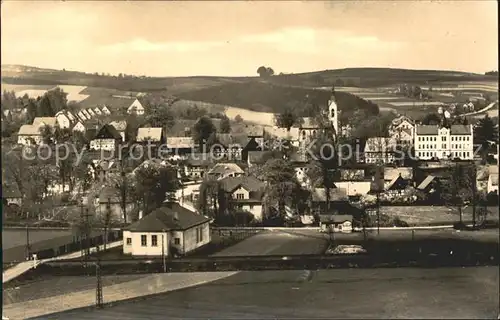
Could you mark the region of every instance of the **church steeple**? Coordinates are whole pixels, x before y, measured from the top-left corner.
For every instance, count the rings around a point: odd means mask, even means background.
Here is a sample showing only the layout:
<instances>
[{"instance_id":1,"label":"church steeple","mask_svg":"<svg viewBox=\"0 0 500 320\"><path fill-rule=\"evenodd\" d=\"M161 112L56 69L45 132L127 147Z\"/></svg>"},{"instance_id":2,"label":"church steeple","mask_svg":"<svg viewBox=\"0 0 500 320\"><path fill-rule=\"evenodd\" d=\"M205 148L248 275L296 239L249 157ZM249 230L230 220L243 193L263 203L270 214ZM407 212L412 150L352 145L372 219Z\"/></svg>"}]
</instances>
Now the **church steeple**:
<instances>
[{"instance_id":1,"label":"church steeple","mask_svg":"<svg viewBox=\"0 0 500 320\"><path fill-rule=\"evenodd\" d=\"M336 136L337 135L339 134L338 121L338 108L336 100L335 87L336 86L332 86L331 92L331 96L328 102L328 117L331 124L335 131Z\"/></svg>"}]
</instances>

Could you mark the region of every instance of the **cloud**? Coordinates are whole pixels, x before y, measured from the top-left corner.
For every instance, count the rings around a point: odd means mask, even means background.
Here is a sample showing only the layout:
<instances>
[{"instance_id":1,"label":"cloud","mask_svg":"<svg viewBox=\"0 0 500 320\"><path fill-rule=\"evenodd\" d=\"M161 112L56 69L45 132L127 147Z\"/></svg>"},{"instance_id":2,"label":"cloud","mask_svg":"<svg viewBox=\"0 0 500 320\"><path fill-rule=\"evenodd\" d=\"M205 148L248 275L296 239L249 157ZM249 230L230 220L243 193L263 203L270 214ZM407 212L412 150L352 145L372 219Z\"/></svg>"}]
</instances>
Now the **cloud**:
<instances>
[{"instance_id":1,"label":"cloud","mask_svg":"<svg viewBox=\"0 0 500 320\"><path fill-rule=\"evenodd\" d=\"M138 38L131 41L112 44L101 47L101 51L110 53L131 52L129 51L138 52L183 52L204 51L209 50L212 48L224 45L224 42L153 42L143 39Z\"/></svg>"}]
</instances>

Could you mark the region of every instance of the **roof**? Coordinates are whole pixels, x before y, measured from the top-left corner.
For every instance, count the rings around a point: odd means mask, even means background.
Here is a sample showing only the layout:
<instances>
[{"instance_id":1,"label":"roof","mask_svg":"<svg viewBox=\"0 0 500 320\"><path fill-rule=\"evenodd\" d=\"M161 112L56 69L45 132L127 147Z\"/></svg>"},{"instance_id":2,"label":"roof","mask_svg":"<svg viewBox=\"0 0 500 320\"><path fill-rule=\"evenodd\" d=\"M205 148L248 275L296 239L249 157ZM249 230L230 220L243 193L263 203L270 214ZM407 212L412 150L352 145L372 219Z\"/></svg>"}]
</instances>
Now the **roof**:
<instances>
[{"instance_id":1,"label":"roof","mask_svg":"<svg viewBox=\"0 0 500 320\"><path fill-rule=\"evenodd\" d=\"M250 140L247 136L246 134L241 134L221 133L217 133L216 136L217 141L222 145L226 147L228 147L231 145L235 145L239 146L243 148L247 145Z\"/></svg>"},{"instance_id":2,"label":"roof","mask_svg":"<svg viewBox=\"0 0 500 320\"><path fill-rule=\"evenodd\" d=\"M250 192L258 192L263 190L265 186L264 182L263 182L256 178L252 176L240 176L238 177L228 177L221 180L220 181L222 188L227 192L232 192L238 188L241 187Z\"/></svg>"},{"instance_id":3,"label":"roof","mask_svg":"<svg viewBox=\"0 0 500 320\"><path fill-rule=\"evenodd\" d=\"M429 175L423 180L417 188L418 189L422 190L428 187L430 183L434 180L435 177L433 175Z\"/></svg>"},{"instance_id":4,"label":"roof","mask_svg":"<svg viewBox=\"0 0 500 320\"><path fill-rule=\"evenodd\" d=\"M195 143L193 138L191 137L167 137L166 141L167 145L167 147L172 149L187 148L193 148L195 147Z\"/></svg>"},{"instance_id":5,"label":"roof","mask_svg":"<svg viewBox=\"0 0 500 320\"><path fill-rule=\"evenodd\" d=\"M480 166L477 168L476 175L476 180L480 181L483 180L488 180L490 173L490 171L488 167L486 166Z\"/></svg>"},{"instance_id":6,"label":"roof","mask_svg":"<svg viewBox=\"0 0 500 320\"><path fill-rule=\"evenodd\" d=\"M93 139L112 139L121 140L122 138L118 131L112 126L109 124L104 124L99 130L97 134Z\"/></svg>"},{"instance_id":7,"label":"roof","mask_svg":"<svg viewBox=\"0 0 500 320\"><path fill-rule=\"evenodd\" d=\"M396 168L386 167L384 169L384 180L389 181L390 181L399 176L406 180L411 180L413 177L413 168L409 167L400 167Z\"/></svg>"},{"instance_id":8,"label":"roof","mask_svg":"<svg viewBox=\"0 0 500 320\"><path fill-rule=\"evenodd\" d=\"M56 118L54 117L36 117L35 119L34 117L33 124L35 126L40 126L44 124L47 125L51 126L55 126L56 124Z\"/></svg>"},{"instance_id":9,"label":"roof","mask_svg":"<svg viewBox=\"0 0 500 320\"><path fill-rule=\"evenodd\" d=\"M153 232L172 231L176 230L179 231L185 230L210 221L210 219L186 209L176 203L170 203L155 210L138 221L130 225L124 229L133 232Z\"/></svg>"},{"instance_id":10,"label":"roof","mask_svg":"<svg viewBox=\"0 0 500 320\"><path fill-rule=\"evenodd\" d=\"M112 126L118 131L125 131L127 126L127 122L124 120L119 120L117 121L113 121L109 123Z\"/></svg>"},{"instance_id":11,"label":"roof","mask_svg":"<svg viewBox=\"0 0 500 320\"><path fill-rule=\"evenodd\" d=\"M330 201L347 201L347 193L345 189L339 188L331 188L329 194L330 192ZM317 202L326 202L326 193L325 188L315 188L312 193L312 201Z\"/></svg>"},{"instance_id":12,"label":"roof","mask_svg":"<svg viewBox=\"0 0 500 320\"><path fill-rule=\"evenodd\" d=\"M237 173L244 173L244 170L241 169L241 167L234 163L218 163L207 173L210 174L223 174L228 172Z\"/></svg>"},{"instance_id":13,"label":"roof","mask_svg":"<svg viewBox=\"0 0 500 320\"><path fill-rule=\"evenodd\" d=\"M193 153L189 154L186 160L186 165L192 167L208 167L212 161L211 162L212 157L207 153Z\"/></svg>"},{"instance_id":14,"label":"roof","mask_svg":"<svg viewBox=\"0 0 500 320\"><path fill-rule=\"evenodd\" d=\"M3 199L12 198L22 198L22 195L18 188L15 184L10 184L9 186L2 184L1 194Z\"/></svg>"},{"instance_id":15,"label":"roof","mask_svg":"<svg viewBox=\"0 0 500 320\"><path fill-rule=\"evenodd\" d=\"M416 128L416 134L419 135L437 135L439 130L439 126L437 125L417 125Z\"/></svg>"},{"instance_id":16,"label":"roof","mask_svg":"<svg viewBox=\"0 0 500 320\"><path fill-rule=\"evenodd\" d=\"M369 181L346 181L342 182L335 182L335 185L337 188L346 190L347 196L349 196L364 195L369 193L371 186L371 182Z\"/></svg>"},{"instance_id":17,"label":"roof","mask_svg":"<svg viewBox=\"0 0 500 320\"><path fill-rule=\"evenodd\" d=\"M18 135L26 135L30 136L37 135L41 135L40 130L39 132L39 127L34 125L22 125L19 130Z\"/></svg>"},{"instance_id":18,"label":"roof","mask_svg":"<svg viewBox=\"0 0 500 320\"><path fill-rule=\"evenodd\" d=\"M452 125L451 127L450 134L453 135L470 135L472 132L472 126L470 125Z\"/></svg>"},{"instance_id":19,"label":"roof","mask_svg":"<svg viewBox=\"0 0 500 320\"><path fill-rule=\"evenodd\" d=\"M299 135L299 128L292 127L289 131L285 128L281 128L274 126L276 127L267 127L265 128L265 132L269 133L272 137L273 136L281 138L294 139L298 139Z\"/></svg>"},{"instance_id":20,"label":"roof","mask_svg":"<svg viewBox=\"0 0 500 320\"><path fill-rule=\"evenodd\" d=\"M188 131L190 132L196 123L197 122L196 120L176 119L176 120L172 127L165 129L165 133L167 137L180 137L185 136L186 132ZM189 136L191 135L189 132Z\"/></svg>"},{"instance_id":21,"label":"roof","mask_svg":"<svg viewBox=\"0 0 500 320\"><path fill-rule=\"evenodd\" d=\"M352 222L353 218L353 216L351 215L320 215L320 222L323 223L342 223L348 221Z\"/></svg>"},{"instance_id":22,"label":"roof","mask_svg":"<svg viewBox=\"0 0 500 320\"><path fill-rule=\"evenodd\" d=\"M145 138L149 138L148 140L153 141L161 141L162 135L162 130L164 130L160 127L161 128L139 128L138 131L136 140L139 141L146 141L147 139Z\"/></svg>"},{"instance_id":23,"label":"roof","mask_svg":"<svg viewBox=\"0 0 500 320\"><path fill-rule=\"evenodd\" d=\"M392 124L393 126L397 126L401 124L402 122L406 121L411 124L413 125L416 123L412 119L404 115L400 115L402 116L397 117L392 120Z\"/></svg>"},{"instance_id":24,"label":"roof","mask_svg":"<svg viewBox=\"0 0 500 320\"><path fill-rule=\"evenodd\" d=\"M339 169L340 175L341 180L348 181L350 181L364 179L365 175L365 173L363 169L356 169L352 168L350 169Z\"/></svg>"}]
</instances>

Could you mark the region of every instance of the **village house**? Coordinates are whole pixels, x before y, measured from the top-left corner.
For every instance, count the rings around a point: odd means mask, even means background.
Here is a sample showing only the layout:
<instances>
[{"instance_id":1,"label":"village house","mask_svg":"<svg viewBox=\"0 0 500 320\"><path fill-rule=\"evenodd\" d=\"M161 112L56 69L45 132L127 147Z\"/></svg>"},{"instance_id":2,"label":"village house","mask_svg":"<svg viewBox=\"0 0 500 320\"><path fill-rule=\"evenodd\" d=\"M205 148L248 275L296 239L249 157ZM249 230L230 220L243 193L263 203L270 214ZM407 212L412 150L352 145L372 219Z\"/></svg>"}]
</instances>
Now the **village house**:
<instances>
[{"instance_id":1,"label":"village house","mask_svg":"<svg viewBox=\"0 0 500 320\"><path fill-rule=\"evenodd\" d=\"M243 134L220 133L216 133L215 142L210 148L210 153L217 159L242 160L242 154L243 150L248 146L249 140L247 136Z\"/></svg>"},{"instance_id":2,"label":"village house","mask_svg":"<svg viewBox=\"0 0 500 320\"><path fill-rule=\"evenodd\" d=\"M55 116L57 125L62 129L66 129L71 127L73 122L74 121L70 119L68 113L65 111L59 111Z\"/></svg>"},{"instance_id":3,"label":"village house","mask_svg":"<svg viewBox=\"0 0 500 320\"><path fill-rule=\"evenodd\" d=\"M352 232L353 228L352 226L353 216L349 215L342 214L340 215L320 215L319 227L321 232L337 232L348 233Z\"/></svg>"},{"instance_id":4,"label":"village house","mask_svg":"<svg viewBox=\"0 0 500 320\"><path fill-rule=\"evenodd\" d=\"M110 115L111 113L107 106L105 105L104 104L101 108L102 113L105 115Z\"/></svg>"},{"instance_id":5,"label":"village house","mask_svg":"<svg viewBox=\"0 0 500 320\"><path fill-rule=\"evenodd\" d=\"M413 180L413 168L407 167L396 167L398 168L390 167L384 167L384 191L391 193L400 193L404 190L409 186L412 186Z\"/></svg>"},{"instance_id":6,"label":"village house","mask_svg":"<svg viewBox=\"0 0 500 320\"><path fill-rule=\"evenodd\" d=\"M94 118L96 115L96 114L92 108L88 108L87 110L86 108L86 112L92 117L90 118Z\"/></svg>"},{"instance_id":7,"label":"village house","mask_svg":"<svg viewBox=\"0 0 500 320\"><path fill-rule=\"evenodd\" d=\"M397 144L397 140L393 138L379 137L372 137L367 139L364 150L364 155L365 163L370 164L377 164L375 163L384 164L390 164L394 163L395 159L395 152Z\"/></svg>"},{"instance_id":8,"label":"village house","mask_svg":"<svg viewBox=\"0 0 500 320\"><path fill-rule=\"evenodd\" d=\"M80 110L77 114L78 118L83 122L84 122L89 119L84 113L83 110Z\"/></svg>"},{"instance_id":9,"label":"village house","mask_svg":"<svg viewBox=\"0 0 500 320\"><path fill-rule=\"evenodd\" d=\"M118 146L122 140L121 136L113 126L106 124L100 128L96 135L90 142L90 149L97 150L104 150L113 151L117 150Z\"/></svg>"},{"instance_id":10,"label":"village house","mask_svg":"<svg viewBox=\"0 0 500 320\"><path fill-rule=\"evenodd\" d=\"M245 174L245 172L241 167L234 163L229 163L225 162L227 163L218 163L213 166L208 172L208 176L216 179L219 180L229 177L237 177Z\"/></svg>"},{"instance_id":11,"label":"village house","mask_svg":"<svg viewBox=\"0 0 500 320\"><path fill-rule=\"evenodd\" d=\"M177 255L184 255L197 249L211 242L211 236L209 224L210 219L186 209L176 203L168 203L163 206L156 209L138 221L125 228L123 232L124 245L123 246L123 253L128 255L137 256L162 256L169 257Z\"/></svg>"},{"instance_id":12,"label":"village house","mask_svg":"<svg viewBox=\"0 0 500 320\"><path fill-rule=\"evenodd\" d=\"M134 99L132 103L128 106L127 111L128 114L143 115L145 111L144 107L143 106L138 99Z\"/></svg>"},{"instance_id":13,"label":"village house","mask_svg":"<svg viewBox=\"0 0 500 320\"><path fill-rule=\"evenodd\" d=\"M183 156L193 153L197 147L196 143L192 137L167 137L166 140L166 144L168 148L174 155Z\"/></svg>"},{"instance_id":14,"label":"village house","mask_svg":"<svg viewBox=\"0 0 500 320\"><path fill-rule=\"evenodd\" d=\"M299 130L299 140L301 144L306 144L317 136L318 131L322 128L317 124L316 119L308 117L304 117L302 120L302 123L298 126Z\"/></svg>"},{"instance_id":15,"label":"village house","mask_svg":"<svg viewBox=\"0 0 500 320\"><path fill-rule=\"evenodd\" d=\"M86 129L82 122L80 121L78 121L73 125L72 130L72 131L76 131L84 133L86 130Z\"/></svg>"},{"instance_id":16,"label":"village house","mask_svg":"<svg viewBox=\"0 0 500 320\"><path fill-rule=\"evenodd\" d=\"M265 130L265 134L272 138L277 138L283 140L289 141L293 147L299 147L300 145L299 132L299 128L293 127L288 130L285 128L281 128L277 126L273 126L275 127L266 127ZM271 145L269 147L264 149L271 149Z\"/></svg>"},{"instance_id":17,"label":"village house","mask_svg":"<svg viewBox=\"0 0 500 320\"><path fill-rule=\"evenodd\" d=\"M353 200L358 199L362 196L367 194L370 192L371 182L372 181L340 181L338 182L334 182L335 187L342 190L345 190L348 197Z\"/></svg>"},{"instance_id":18,"label":"village house","mask_svg":"<svg viewBox=\"0 0 500 320\"><path fill-rule=\"evenodd\" d=\"M109 125L113 126L120 135L122 139L122 142L125 142L126 138L125 134L127 126L127 122L124 120L116 120L111 122L110 121Z\"/></svg>"},{"instance_id":19,"label":"village house","mask_svg":"<svg viewBox=\"0 0 500 320\"><path fill-rule=\"evenodd\" d=\"M92 119L92 115L85 109L81 110L81 112L85 117L88 120Z\"/></svg>"},{"instance_id":20,"label":"village house","mask_svg":"<svg viewBox=\"0 0 500 320\"><path fill-rule=\"evenodd\" d=\"M55 117L35 117L32 124L35 126L41 127L46 126L53 128L57 125L57 122Z\"/></svg>"},{"instance_id":21,"label":"village house","mask_svg":"<svg viewBox=\"0 0 500 320\"><path fill-rule=\"evenodd\" d=\"M473 130L471 125L453 125L449 126L429 125L417 125L415 131L415 140L414 145L416 157L421 160L444 159L451 159L472 160L474 156L473 143Z\"/></svg>"},{"instance_id":22,"label":"village house","mask_svg":"<svg viewBox=\"0 0 500 320\"><path fill-rule=\"evenodd\" d=\"M100 116L104 114L102 112L101 109L98 108L100 107L95 107L93 110L95 114Z\"/></svg>"},{"instance_id":23,"label":"village house","mask_svg":"<svg viewBox=\"0 0 500 320\"><path fill-rule=\"evenodd\" d=\"M490 174L490 171L488 166L478 166L476 172L476 183L477 191L483 191L487 192L488 188L488 182Z\"/></svg>"},{"instance_id":24,"label":"village house","mask_svg":"<svg viewBox=\"0 0 500 320\"><path fill-rule=\"evenodd\" d=\"M232 206L240 210L251 212L255 220L260 221L262 220L262 199L264 192L265 185L263 182L252 176L239 176L237 177L230 177L220 180L222 188L228 195Z\"/></svg>"},{"instance_id":25,"label":"village house","mask_svg":"<svg viewBox=\"0 0 500 320\"><path fill-rule=\"evenodd\" d=\"M1 194L2 198L4 204L8 205L12 205L13 204L19 206L23 205L22 204L22 200L23 198L21 193L17 187L12 184L9 186L2 184Z\"/></svg>"},{"instance_id":26,"label":"village house","mask_svg":"<svg viewBox=\"0 0 500 320\"><path fill-rule=\"evenodd\" d=\"M414 140L415 122L407 116L400 116L393 119L388 129L389 135L390 136L396 139L397 143L409 145L413 144Z\"/></svg>"},{"instance_id":27,"label":"village house","mask_svg":"<svg viewBox=\"0 0 500 320\"><path fill-rule=\"evenodd\" d=\"M498 195L498 174L499 176L498 170L498 166L493 165L488 167L489 171L489 174L487 187L487 191L489 194L493 193Z\"/></svg>"},{"instance_id":28,"label":"village house","mask_svg":"<svg viewBox=\"0 0 500 320\"><path fill-rule=\"evenodd\" d=\"M306 156L303 152L296 152L292 154L291 154L289 159L295 171L295 175L298 181L302 187L306 188L310 186L310 180L307 174L309 168L309 164L308 160Z\"/></svg>"},{"instance_id":29,"label":"village house","mask_svg":"<svg viewBox=\"0 0 500 320\"><path fill-rule=\"evenodd\" d=\"M310 206L312 213L321 214L333 214L331 215L346 213L349 209L348 199L347 195L346 190L339 188L331 188L329 191L329 196L327 200L327 193L325 188L314 188L311 193Z\"/></svg>"},{"instance_id":30,"label":"village house","mask_svg":"<svg viewBox=\"0 0 500 320\"><path fill-rule=\"evenodd\" d=\"M18 133L18 144L23 145L37 145L42 143L42 136L38 126L30 125L22 125L19 130Z\"/></svg>"},{"instance_id":31,"label":"village house","mask_svg":"<svg viewBox=\"0 0 500 320\"><path fill-rule=\"evenodd\" d=\"M187 158L185 162L184 169L184 176L194 180L198 180L203 178L208 170L209 166L211 162L210 155L202 153L195 154L190 154Z\"/></svg>"}]
</instances>

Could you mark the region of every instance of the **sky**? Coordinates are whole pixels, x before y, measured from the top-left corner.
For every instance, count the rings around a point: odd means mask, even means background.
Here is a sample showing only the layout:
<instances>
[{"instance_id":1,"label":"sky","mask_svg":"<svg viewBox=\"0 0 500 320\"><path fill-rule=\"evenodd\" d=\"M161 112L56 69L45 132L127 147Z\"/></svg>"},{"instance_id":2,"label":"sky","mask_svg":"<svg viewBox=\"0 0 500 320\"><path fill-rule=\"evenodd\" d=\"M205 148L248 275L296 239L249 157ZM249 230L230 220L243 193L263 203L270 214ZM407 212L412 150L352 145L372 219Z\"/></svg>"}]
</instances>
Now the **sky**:
<instances>
[{"instance_id":1,"label":"sky","mask_svg":"<svg viewBox=\"0 0 500 320\"><path fill-rule=\"evenodd\" d=\"M203 75L226 76L253 76L260 65L272 67L276 73L294 73L353 67L380 67L451 70L482 73L498 69L498 23L497 4L496 0L456 1L333 1L329 2L311 1L218 1L167 2L101 1L24 1L4 0L1 5L1 64L21 64L40 67L91 72L120 73L153 76L186 76Z\"/></svg>"}]
</instances>

